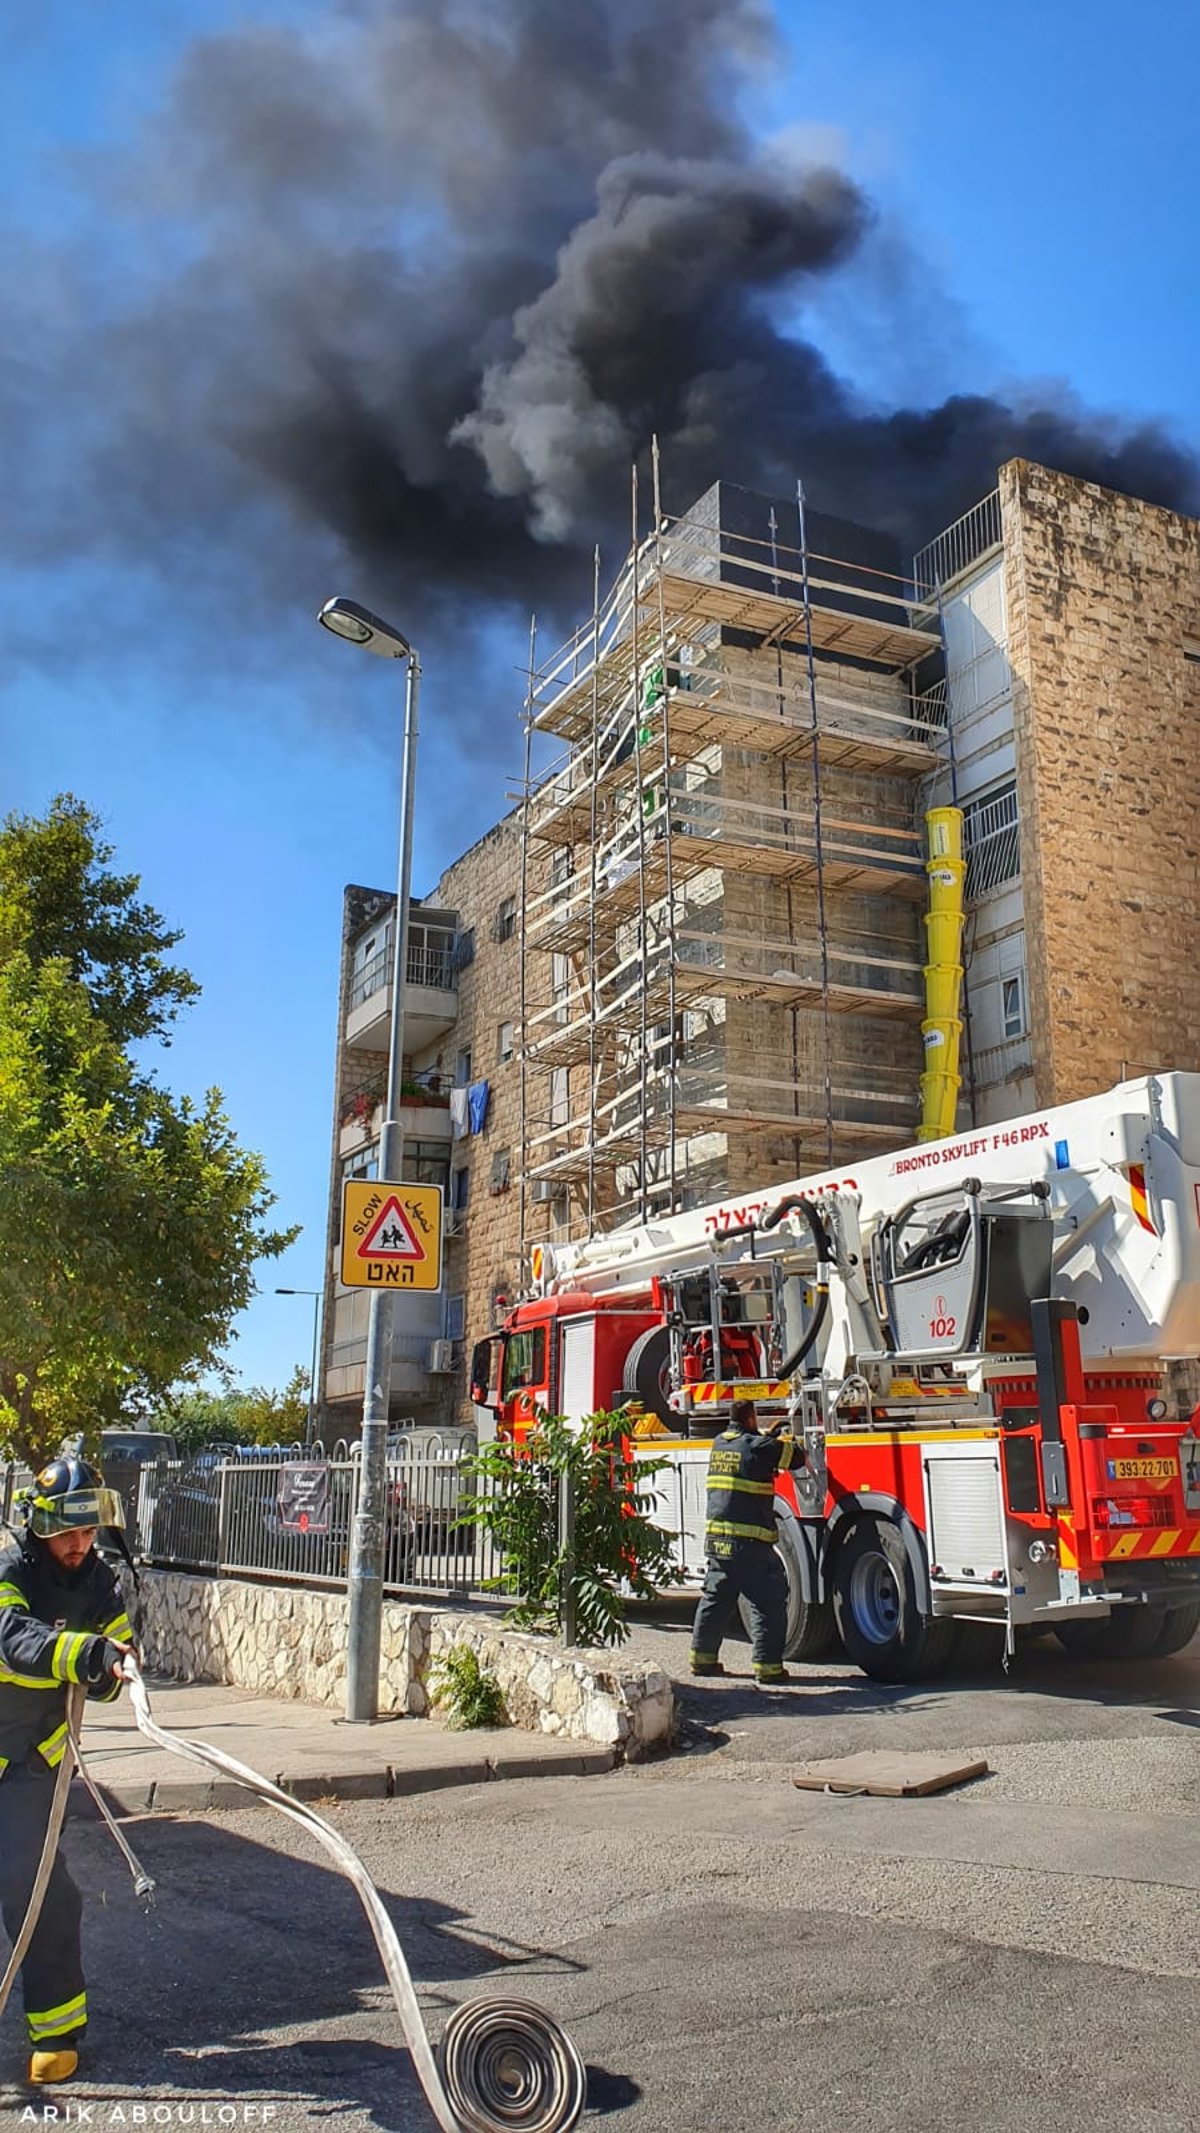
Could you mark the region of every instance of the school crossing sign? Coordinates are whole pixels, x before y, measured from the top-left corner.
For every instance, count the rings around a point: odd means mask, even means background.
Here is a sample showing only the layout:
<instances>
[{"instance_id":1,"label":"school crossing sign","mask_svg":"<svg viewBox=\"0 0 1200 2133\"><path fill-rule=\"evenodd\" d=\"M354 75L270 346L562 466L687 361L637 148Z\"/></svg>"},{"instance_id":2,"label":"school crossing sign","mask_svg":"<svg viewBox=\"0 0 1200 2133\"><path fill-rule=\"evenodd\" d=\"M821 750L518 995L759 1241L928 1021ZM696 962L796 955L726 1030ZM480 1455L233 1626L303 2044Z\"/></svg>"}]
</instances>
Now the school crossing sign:
<instances>
[{"instance_id":1,"label":"school crossing sign","mask_svg":"<svg viewBox=\"0 0 1200 2133\"><path fill-rule=\"evenodd\" d=\"M377 1181L348 1181L343 1188L341 1275L342 1285L397 1290L437 1291L442 1285L442 1193L440 1187Z\"/></svg>"}]
</instances>

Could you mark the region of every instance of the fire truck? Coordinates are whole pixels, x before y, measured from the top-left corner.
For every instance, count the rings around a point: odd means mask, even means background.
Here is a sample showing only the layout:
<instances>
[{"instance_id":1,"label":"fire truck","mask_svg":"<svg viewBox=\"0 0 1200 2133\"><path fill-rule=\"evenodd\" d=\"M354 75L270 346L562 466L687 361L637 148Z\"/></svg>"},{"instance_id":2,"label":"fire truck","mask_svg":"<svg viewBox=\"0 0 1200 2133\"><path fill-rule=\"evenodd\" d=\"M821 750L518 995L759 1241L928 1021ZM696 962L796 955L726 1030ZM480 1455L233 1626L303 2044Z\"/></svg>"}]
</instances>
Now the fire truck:
<instances>
[{"instance_id":1,"label":"fire truck","mask_svg":"<svg viewBox=\"0 0 1200 2133\"><path fill-rule=\"evenodd\" d=\"M789 1580L788 1656L812 1660L840 1648L867 1674L888 1681L922 1678L945 1662L962 1619L997 1625L1011 1654L1019 1635L1050 1629L1077 1658L1161 1656L1183 1648L1200 1625L1200 1416L1185 1385L1200 1354L1200 1074L1168 1073L1124 1082L1110 1092L719 1203L557 1247L534 1247L532 1291L472 1353L472 1397L485 1420L517 1444L544 1410L576 1421L627 1404L635 1445L666 1464L654 1479L658 1520L675 1535L682 1580L701 1576L707 1452L737 1396L754 1398L764 1422L783 1416L805 1448L804 1462L776 1485L777 1545Z\"/></svg>"}]
</instances>

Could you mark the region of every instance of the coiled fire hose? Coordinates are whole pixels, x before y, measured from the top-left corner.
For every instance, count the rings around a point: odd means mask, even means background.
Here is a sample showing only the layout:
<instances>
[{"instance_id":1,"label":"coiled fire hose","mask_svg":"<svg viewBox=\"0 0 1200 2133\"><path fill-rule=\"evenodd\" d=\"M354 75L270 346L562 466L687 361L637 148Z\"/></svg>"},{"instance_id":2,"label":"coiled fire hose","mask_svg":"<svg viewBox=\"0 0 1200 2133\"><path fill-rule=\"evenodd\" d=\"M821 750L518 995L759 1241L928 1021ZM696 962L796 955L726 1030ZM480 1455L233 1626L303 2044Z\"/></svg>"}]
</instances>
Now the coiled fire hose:
<instances>
[{"instance_id":1,"label":"coiled fire hose","mask_svg":"<svg viewBox=\"0 0 1200 2133\"><path fill-rule=\"evenodd\" d=\"M586 2073L576 2045L554 2019L533 2003L504 1996L467 2003L451 2011L435 2056L395 1928L361 1860L346 1840L311 1807L220 1750L170 1732L155 1723L138 1663L127 1655L123 1669L138 1730L157 1746L227 1775L312 1833L356 1889L374 1935L415 2069L440 2133L572 2133L586 2101ZM67 1715L70 1753L64 1756L55 1788L43 1851L28 1912L0 1987L1 2013L41 1908L66 1807L72 1763L78 1767L129 1863L138 1895L151 1898L155 1885L134 1857L86 1771L78 1741L84 1694L73 1687L68 1693Z\"/></svg>"}]
</instances>

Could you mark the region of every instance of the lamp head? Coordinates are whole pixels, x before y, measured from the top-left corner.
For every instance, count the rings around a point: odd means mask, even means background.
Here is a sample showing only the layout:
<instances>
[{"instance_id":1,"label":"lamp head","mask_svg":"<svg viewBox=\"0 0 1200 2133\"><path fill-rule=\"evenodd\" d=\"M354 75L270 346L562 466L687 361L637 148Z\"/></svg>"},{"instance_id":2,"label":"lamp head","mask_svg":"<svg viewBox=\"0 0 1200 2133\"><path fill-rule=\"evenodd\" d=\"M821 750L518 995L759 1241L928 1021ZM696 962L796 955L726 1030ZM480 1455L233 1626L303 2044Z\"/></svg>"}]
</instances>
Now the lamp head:
<instances>
[{"instance_id":1,"label":"lamp head","mask_svg":"<svg viewBox=\"0 0 1200 2133\"><path fill-rule=\"evenodd\" d=\"M337 597L327 601L318 612L318 621L333 633L379 656L389 658L408 658L413 656L412 647L400 631L355 601Z\"/></svg>"}]
</instances>

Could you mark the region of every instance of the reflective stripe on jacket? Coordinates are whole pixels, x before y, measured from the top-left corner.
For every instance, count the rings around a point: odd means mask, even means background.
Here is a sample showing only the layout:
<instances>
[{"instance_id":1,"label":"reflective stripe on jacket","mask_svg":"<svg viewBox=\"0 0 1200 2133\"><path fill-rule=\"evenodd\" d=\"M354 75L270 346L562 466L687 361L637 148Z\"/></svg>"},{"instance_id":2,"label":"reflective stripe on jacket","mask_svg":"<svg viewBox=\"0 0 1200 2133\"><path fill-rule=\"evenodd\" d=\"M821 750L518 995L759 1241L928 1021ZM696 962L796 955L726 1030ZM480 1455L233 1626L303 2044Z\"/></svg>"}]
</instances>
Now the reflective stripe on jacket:
<instances>
[{"instance_id":1,"label":"reflective stripe on jacket","mask_svg":"<svg viewBox=\"0 0 1200 2133\"><path fill-rule=\"evenodd\" d=\"M769 1436L759 1432L729 1428L713 1440L707 1482L706 1550L710 1556L727 1557L741 1542L774 1544L775 1536L774 1498L776 1473L790 1469L797 1457L796 1441L789 1435Z\"/></svg>"},{"instance_id":2,"label":"reflective stripe on jacket","mask_svg":"<svg viewBox=\"0 0 1200 2133\"><path fill-rule=\"evenodd\" d=\"M64 1570L41 1542L31 1539L0 1552L0 1779L9 1764L37 1754L50 1769L60 1764L66 1746L66 1685L88 1680L98 1636L129 1643L132 1633L115 1574L94 1548L77 1571ZM120 1683L115 1679L88 1687L89 1698L108 1702L119 1693Z\"/></svg>"}]
</instances>

